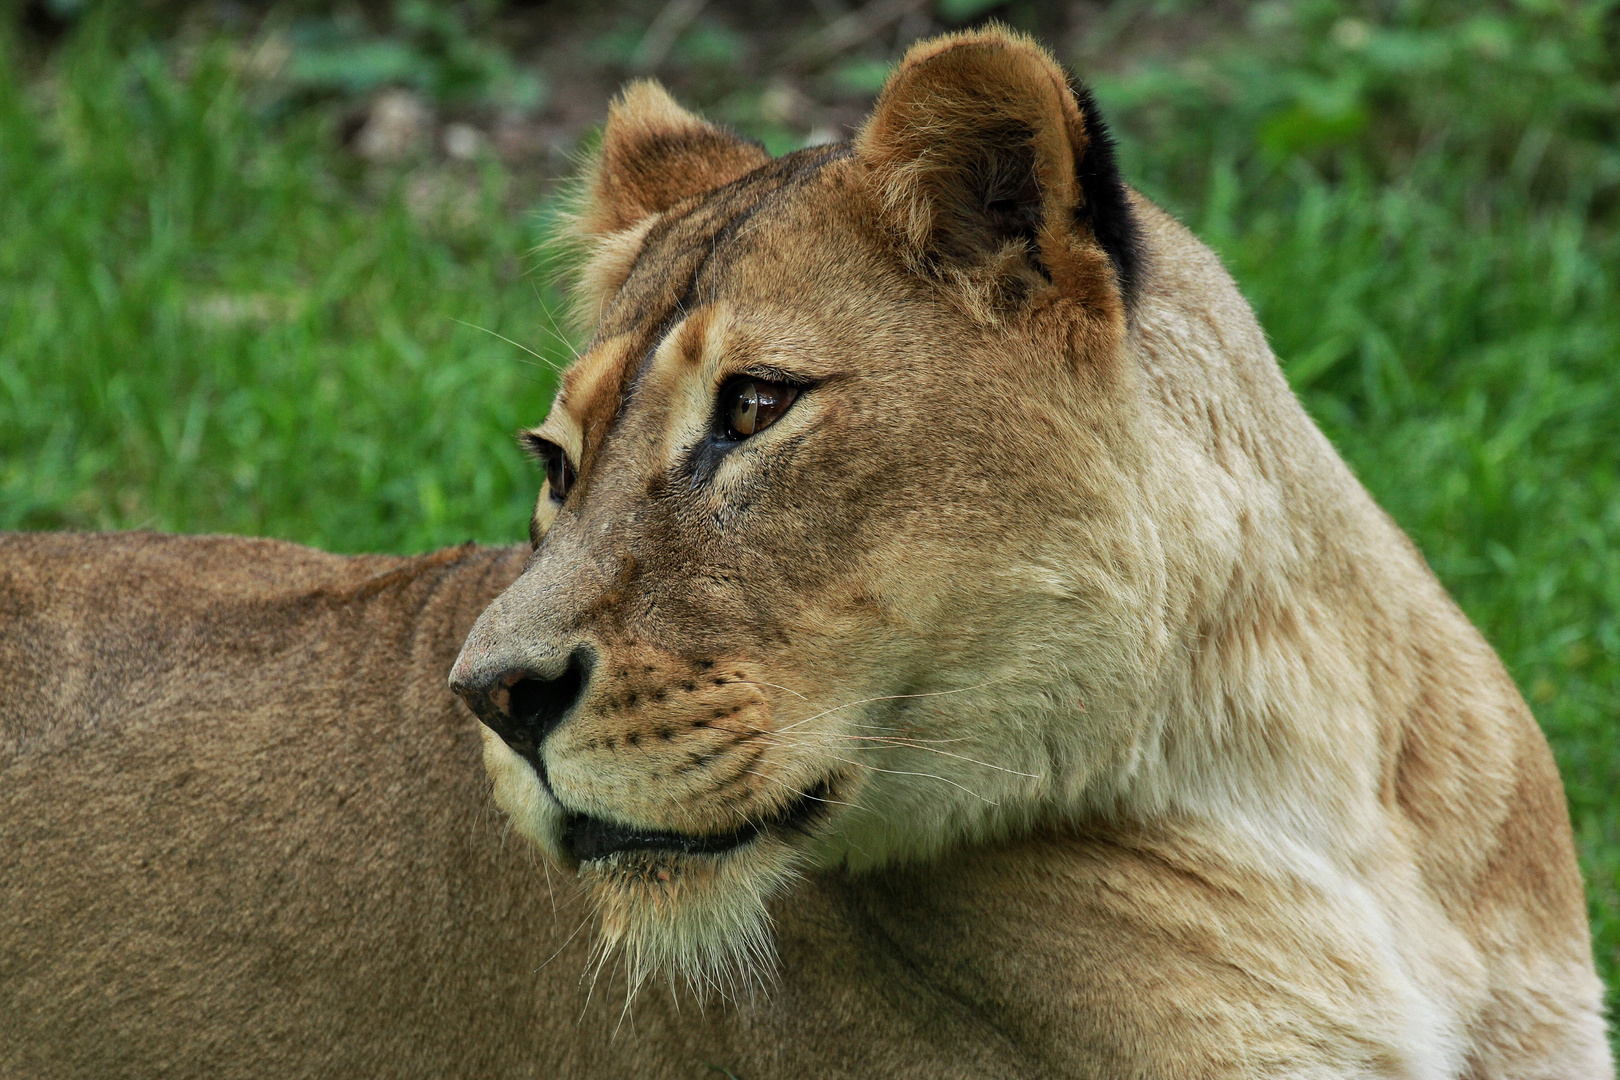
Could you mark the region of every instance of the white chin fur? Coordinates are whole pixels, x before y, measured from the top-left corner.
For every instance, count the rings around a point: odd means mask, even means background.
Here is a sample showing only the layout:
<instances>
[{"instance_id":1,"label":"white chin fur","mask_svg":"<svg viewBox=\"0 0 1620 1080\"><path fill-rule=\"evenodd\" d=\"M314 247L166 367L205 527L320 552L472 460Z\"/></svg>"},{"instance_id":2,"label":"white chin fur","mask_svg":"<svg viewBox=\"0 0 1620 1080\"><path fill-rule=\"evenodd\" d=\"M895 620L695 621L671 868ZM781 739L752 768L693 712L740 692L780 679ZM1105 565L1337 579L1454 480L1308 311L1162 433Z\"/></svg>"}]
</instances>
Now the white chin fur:
<instances>
[{"instance_id":1,"label":"white chin fur","mask_svg":"<svg viewBox=\"0 0 1620 1080\"><path fill-rule=\"evenodd\" d=\"M654 975L686 983L701 997L711 990L732 999L767 988L775 979L775 954L768 902L796 877L794 852L779 841L765 837L723 855L674 856L649 852L624 852L585 865L580 874L591 895L598 923L592 973L599 973L610 958L622 959L631 994Z\"/></svg>"},{"instance_id":2,"label":"white chin fur","mask_svg":"<svg viewBox=\"0 0 1620 1080\"><path fill-rule=\"evenodd\" d=\"M613 960L622 963L632 993L653 976L683 981L700 995L712 990L727 998L749 995L774 981L775 959L768 902L796 877L804 857L776 838L764 836L722 855L679 856L654 852L623 852L582 865L577 877L592 899L598 930L591 960L592 976L599 976ZM538 844L547 855L566 866L570 861L558 847L563 812L544 791L531 765L485 728L483 756L497 805L509 816L517 830Z\"/></svg>"}]
</instances>

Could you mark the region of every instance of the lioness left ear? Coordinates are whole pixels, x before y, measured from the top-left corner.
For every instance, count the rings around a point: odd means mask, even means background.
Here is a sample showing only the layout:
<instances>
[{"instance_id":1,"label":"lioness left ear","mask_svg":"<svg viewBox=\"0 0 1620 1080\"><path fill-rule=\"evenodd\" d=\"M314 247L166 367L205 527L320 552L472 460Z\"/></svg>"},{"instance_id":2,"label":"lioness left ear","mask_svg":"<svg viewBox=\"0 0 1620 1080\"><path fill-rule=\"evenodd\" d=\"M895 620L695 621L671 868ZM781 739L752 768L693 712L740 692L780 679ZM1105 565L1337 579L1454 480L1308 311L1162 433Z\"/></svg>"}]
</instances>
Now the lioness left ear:
<instances>
[{"instance_id":1,"label":"lioness left ear","mask_svg":"<svg viewBox=\"0 0 1620 1080\"><path fill-rule=\"evenodd\" d=\"M1087 91L1072 88L1063 71L1041 47L1022 35L995 27L927 41L911 49L890 78L855 145L866 166L868 186L916 270L991 287L973 290L994 305L1050 286L1091 303L1124 309L1135 290L1141 259L1129 197L1117 174L1112 142Z\"/></svg>"},{"instance_id":2,"label":"lioness left ear","mask_svg":"<svg viewBox=\"0 0 1620 1080\"><path fill-rule=\"evenodd\" d=\"M630 84L611 106L601 145L587 180L586 198L577 222L582 232L592 239L623 230L691 196L718 188L769 162L765 149L707 122L679 106L660 84L646 79Z\"/></svg>"}]
</instances>

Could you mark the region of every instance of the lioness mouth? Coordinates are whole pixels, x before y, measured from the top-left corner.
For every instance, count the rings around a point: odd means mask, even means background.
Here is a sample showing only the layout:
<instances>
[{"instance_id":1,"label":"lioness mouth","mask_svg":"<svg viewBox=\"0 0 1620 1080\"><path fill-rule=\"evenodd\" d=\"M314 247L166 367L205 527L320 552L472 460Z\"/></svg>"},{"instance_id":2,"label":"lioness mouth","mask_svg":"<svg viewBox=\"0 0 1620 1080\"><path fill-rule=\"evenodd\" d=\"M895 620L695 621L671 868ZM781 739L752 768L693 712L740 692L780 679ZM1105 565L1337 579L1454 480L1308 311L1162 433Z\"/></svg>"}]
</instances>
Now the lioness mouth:
<instances>
[{"instance_id":1,"label":"lioness mouth","mask_svg":"<svg viewBox=\"0 0 1620 1080\"><path fill-rule=\"evenodd\" d=\"M720 854L733 850L768 832L805 832L810 824L824 812L831 798L831 782L824 780L769 818L749 823L732 832L720 834L696 834L647 830L584 814L570 814L563 825L563 843L572 857L581 862L604 858L617 852L636 851L655 851L687 855Z\"/></svg>"}]
</instances>

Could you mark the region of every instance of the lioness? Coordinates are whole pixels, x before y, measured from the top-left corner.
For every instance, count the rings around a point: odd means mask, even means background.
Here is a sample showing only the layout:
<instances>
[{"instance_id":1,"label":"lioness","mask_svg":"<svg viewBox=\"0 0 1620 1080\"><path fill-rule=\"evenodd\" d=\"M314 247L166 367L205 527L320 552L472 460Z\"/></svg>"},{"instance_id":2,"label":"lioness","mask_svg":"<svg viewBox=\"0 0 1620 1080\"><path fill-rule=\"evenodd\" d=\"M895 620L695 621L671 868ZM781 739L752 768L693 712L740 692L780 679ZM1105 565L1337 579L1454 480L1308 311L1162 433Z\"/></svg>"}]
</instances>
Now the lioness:
<instances>
[{"instance_id":1,"label":"lioness","mask_svg":"<svg viewBox=\"0 0 1620 1080\"><path fill-rule=\"evenodd\" d=\"M683 111L653 83L633 85L614 107L576 226L589 249L578 297L596 332L530 444L547 467L528 550L456 549L417 559L340 558L263 540L17 535L0 544L1 799L0 1073L6 1076L1263 1077L1604 1077L1612 1074L1566 810L1548 747L1499 662L1299 408L1247 307L1210 251L1120 181L1095 103L1028 39L995 30L925 42L908 53L855 140L775 158ZM475 728L444 685L445 672L477 714L495 801L544 854L502 840L475 775Z\"/></svg>"}]
</instances>

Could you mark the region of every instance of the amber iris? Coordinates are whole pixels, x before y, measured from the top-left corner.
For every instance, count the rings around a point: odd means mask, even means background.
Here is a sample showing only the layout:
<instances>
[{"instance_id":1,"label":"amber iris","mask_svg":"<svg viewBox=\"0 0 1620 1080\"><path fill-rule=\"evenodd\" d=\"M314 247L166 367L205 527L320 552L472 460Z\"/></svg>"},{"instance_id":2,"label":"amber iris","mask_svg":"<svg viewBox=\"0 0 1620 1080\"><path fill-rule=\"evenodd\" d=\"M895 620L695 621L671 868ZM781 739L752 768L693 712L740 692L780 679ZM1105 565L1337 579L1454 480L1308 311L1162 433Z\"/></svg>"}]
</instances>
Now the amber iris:
<instances>
[{"instance_id":1,"label":"amber iris","mask_svg":"<svg viewBox=\"0 0 1620 1080\"><path fill-rule=\"evenodd\" d=\"M776 421L792 403L799 391L797 387L746 377L730 381L721 393L721 405L730 438L743 439L758 433Z\"/></svg>"}]
</instances>

